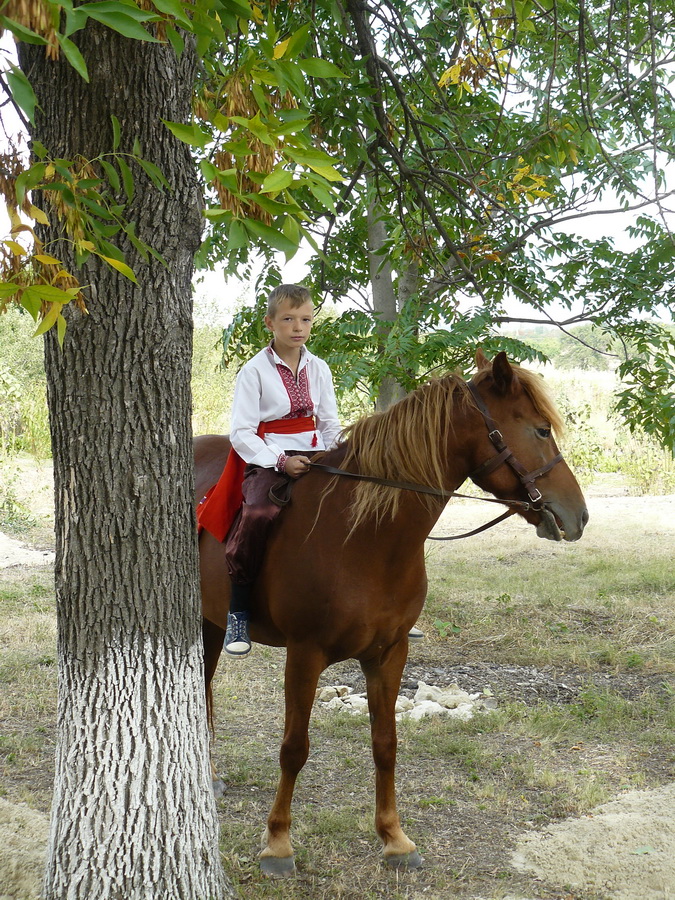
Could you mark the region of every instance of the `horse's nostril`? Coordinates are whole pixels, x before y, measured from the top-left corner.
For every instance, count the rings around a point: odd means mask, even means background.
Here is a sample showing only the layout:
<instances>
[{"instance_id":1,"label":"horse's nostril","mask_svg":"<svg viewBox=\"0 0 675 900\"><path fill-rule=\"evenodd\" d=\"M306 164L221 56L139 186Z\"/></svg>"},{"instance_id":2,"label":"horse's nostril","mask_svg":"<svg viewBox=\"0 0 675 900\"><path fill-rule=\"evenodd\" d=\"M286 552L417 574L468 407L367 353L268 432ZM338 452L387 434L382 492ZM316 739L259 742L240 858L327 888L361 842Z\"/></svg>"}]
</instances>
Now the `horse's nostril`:
<instances>
[{"instance_id":1,"label":"horse's nostril","mask_svg":"<svg viewBox=\"0 0 675 900\"><path fill-rule=\"evenodd\" d=\"M581 519L584 528L587 524L589 520L589 513L587 508L585 508L582 514Z\"/></svg>"}]
</instances>

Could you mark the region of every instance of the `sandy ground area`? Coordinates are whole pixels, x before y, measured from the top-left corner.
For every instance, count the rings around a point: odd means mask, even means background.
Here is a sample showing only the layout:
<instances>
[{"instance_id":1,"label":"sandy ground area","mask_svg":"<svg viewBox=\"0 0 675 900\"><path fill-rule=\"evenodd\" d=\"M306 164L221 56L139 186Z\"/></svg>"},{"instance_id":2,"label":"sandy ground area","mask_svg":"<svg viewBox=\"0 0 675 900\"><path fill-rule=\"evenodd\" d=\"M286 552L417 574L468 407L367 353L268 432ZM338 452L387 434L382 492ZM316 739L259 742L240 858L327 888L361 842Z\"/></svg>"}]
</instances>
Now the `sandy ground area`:
<instances>
[{"instance_id":1,"label":"sandy ground area","mask_svg":"<svg viewBox=\"0 0 675 900\"><path fill-rule=\"evenodd\" d=\"M48 822L47 817L23 804L14 804L0 797L0 900L35 900L39 897L44 865L45 851L48 835Z\"/></svg>"},{"instance_id":2,"label":"sandy ground area","mask_svg":"<svg viewBox=\"0 0 675 900\"><path fill-rule=\"evenodd\" d=\"M672 900L675 896L675 783L653 790L628 793L619 799L597 807L591 815L565 820L548 827L542 832L530 832L520 839L511 863L516 869L534 874L545 882L578 890L595 890L599 896L619 900Z\"/></svg>"},{"instance_id":3,"label":"sandy ground area","mask_svg":"<svg viewBox=\"0 0 675 900\"><path fill-rule=\"evenodd\" d=\"M36 550L24 543L5 534L0 531L0 569L16 566L34 566L51 564L54 560L54 552L47 550Z\"/></svg>"}]
</instances>

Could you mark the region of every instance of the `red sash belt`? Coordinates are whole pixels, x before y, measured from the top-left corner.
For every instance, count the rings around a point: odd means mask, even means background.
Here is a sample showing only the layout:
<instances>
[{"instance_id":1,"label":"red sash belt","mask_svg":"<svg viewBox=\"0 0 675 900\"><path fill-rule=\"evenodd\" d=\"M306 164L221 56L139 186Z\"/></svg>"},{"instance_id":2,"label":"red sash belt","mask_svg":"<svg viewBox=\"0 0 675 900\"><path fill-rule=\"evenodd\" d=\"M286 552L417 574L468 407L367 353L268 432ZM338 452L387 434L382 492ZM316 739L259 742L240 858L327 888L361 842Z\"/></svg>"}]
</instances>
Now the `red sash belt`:
<instances>
[{"instance_id":1,"label":"red sash belt","mask_svg":"<svg viewBox=\"0 0 675 900\"><path fill-rule=\"evenodd\" d=\"M198 533L205 528L220 542L224 541L231 526L243 502L242 486L246 464L242 458L231 448L223 471L218 482L209 490L197 508ZM314 417L304 417L274 420L269 422L261 422L257 430L258 437L263 437L266 433L285 434L297 434L316 430L316 423Z\"/></svg>"},{"instance_id":2,"label":"red sash belt","mask_svg":"<svg viewBox=\"0 0 675 900\"><path fill-rule=\"evenodd\" d=\"M261 422L257 431L259 437L269 433L284 434L295 434L313 431L316 429L316 422L312 415L307 417L303 417L273 420L269 422Z\"/></svg>"}]
</instances>

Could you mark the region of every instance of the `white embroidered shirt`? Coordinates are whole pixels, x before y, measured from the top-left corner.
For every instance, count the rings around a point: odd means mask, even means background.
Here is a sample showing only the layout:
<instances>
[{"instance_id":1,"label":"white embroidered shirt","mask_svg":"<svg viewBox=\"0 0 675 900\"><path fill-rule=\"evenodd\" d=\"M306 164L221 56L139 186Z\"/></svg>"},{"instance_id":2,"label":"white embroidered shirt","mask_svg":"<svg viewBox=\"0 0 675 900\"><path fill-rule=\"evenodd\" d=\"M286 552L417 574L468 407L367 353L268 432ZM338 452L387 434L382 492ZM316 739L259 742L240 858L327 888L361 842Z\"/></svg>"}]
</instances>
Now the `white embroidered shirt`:
<instances>
[{"instance_id":1,"label":"white embroidered shirt","mask_svg":"<svg viewBox=\"0 0 675 900\"><path fill-rule=\"evenodd\" d=\"M270 344L244 365L237 377L232 408L230 438L233 447L244 462L270 468L276 467L287 451L311 452L330 448L336 444L342 427L339 422L332 378L328 365L303 347L296 377L289 366L280 359ZM256 434L260 423L286 418L313 416L316 420L316 430L294 434L267 434L261 438Z\"/></svg>"}]
</instances>

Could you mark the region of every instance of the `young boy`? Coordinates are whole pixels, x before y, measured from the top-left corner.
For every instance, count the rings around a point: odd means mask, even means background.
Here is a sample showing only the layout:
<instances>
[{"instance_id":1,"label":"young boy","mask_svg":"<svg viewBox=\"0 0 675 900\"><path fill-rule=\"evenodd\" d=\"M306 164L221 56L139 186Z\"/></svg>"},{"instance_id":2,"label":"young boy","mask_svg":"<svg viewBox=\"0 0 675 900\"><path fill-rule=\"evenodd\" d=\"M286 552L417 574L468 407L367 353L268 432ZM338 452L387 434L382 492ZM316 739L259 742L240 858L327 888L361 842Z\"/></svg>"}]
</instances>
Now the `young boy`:
<instances>
[{"instance_id":1,"label":"young boy","mask_svg":"<svg viewBox=\"0 0 675 900\"><path fill-rule=\"evenodd\" d=\"M277 287L269 296L265 325L272 334L271 343L244 365L237 377L232 410L230 438L233 450L247 464L242 489L244 503L226 538L226 556L232 587L232 593L224 650L233 655L246 655L251 647L248 628L250 591L261 564L268 531L279 510L269 499L269 489L279 478L279 472L296 480L309 470L311 453L335 446L341 431L331 373L326 363L308 351L305 345L310 335L315 313L310 293L302 286L290 284Z\"/></svg>"}]
</instances>

